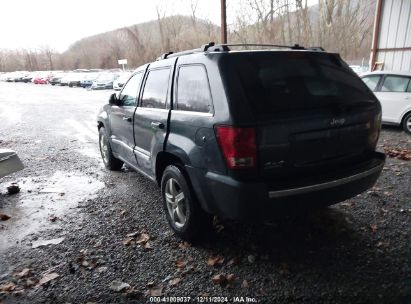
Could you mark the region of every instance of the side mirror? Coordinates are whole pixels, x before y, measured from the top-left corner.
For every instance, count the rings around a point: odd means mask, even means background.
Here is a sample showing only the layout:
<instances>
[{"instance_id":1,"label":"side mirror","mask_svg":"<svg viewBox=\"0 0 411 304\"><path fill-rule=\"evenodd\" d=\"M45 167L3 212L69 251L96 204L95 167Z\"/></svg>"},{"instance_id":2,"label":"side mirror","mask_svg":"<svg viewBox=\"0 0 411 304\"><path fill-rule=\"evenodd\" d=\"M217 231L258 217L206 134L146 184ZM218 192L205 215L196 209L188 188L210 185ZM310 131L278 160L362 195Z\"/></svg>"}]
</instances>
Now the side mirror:
<instances>
[{"instance_id":1,"label":"side mirror","mask_svg":"<svg viewBox=\"0 0 411 304\"><path fill-rule=\"evenodd\" d=\"M109 102L110 105L118 105L118 99L116 93L114 93L110 95Z\"/></svg>"}]
</instances>

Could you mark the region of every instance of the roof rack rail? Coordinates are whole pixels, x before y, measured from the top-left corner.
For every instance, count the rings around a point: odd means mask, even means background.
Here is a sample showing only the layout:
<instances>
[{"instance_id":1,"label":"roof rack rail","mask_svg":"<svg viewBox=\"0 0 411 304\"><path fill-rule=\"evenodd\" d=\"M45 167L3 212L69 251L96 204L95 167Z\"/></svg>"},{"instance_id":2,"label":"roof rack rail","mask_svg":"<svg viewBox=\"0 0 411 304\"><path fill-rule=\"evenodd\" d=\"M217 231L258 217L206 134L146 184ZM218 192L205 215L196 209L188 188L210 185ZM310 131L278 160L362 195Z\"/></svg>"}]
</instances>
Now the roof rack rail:
<instances>
[{"instance_id":1,"label":"roof rack rail","mask_svg":"<svg viewBox=\"0 0 411 304\"><path fill-rule=\"evenodd\" d=\"M158 58L156 59L158 60L167 59L165 58L170 58L178 56L191 54L201 52L205 52L209 50L209 48L214 46L215 44L214 42L210 42L207 44L205 44L200 47L200 48L189 50L179 52L175 53L171 52L165 53Z\"/></svg>"},{"instance_id":2,"label":"roof rack rail","mask_svg":"<svg viewBox=\"0 0 411 304\"><path fill-rule=\"evenodd\" d=\"M316 51L323 51L324 53L325 49L323 47L317 46L313 46L315 47L311 47L307 48L307 50Z\"/></svg>"},{"instance_id":3,"label":"roof rack rail","mask_svg":"<svg viewBox=\"0 0 411 304\"><path fill-rule=\"evenodd\" d=\"M292 46L286 45L266 44L218 44L220 45L215 45L209 48L209 51L230 51L230 47L253 47L257 46L264 47L279 48L298 49L304 50L305 49L304 47L297 44L296 44Z\"/></svg>"},{"instance_id":4,"label":"roof rack rail","mask_svg":"<svg viewBox=\"0 0 411 304\"><path fill-rule=\"evenodd\" d=\"M297 44L291 45L293 46L287 45L265 44L215 44L215 42L210 42L207 44L203 44L200 48L189 50L179 52L175 53L171 52L165 53L156 59L159 60L169 58L196 53L205 52L226 52L231 50L230 47L254 47L258 46L262 47L279 48L284 48L296 50L301 50L322 51L326 51L321 47L314 47L306 48Z\"/></svg>"}]
</instances>

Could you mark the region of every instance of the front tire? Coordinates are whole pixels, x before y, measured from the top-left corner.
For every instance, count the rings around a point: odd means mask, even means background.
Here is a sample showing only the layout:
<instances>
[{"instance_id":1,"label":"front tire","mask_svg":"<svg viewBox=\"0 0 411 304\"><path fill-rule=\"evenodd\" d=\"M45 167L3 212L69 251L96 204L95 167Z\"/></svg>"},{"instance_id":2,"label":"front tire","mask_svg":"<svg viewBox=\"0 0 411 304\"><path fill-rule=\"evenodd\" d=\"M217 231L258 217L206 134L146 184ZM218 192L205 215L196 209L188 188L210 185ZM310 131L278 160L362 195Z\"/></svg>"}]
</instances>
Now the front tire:
<instances>
[{"instance_id":1,"label":"front tire","mask_svg":"<svg viewBox=\"0 0 411 304\"><path fill-rule=\"evenodd\" d=\"M403 130L409 134L411 134L411 113L408 113L404 118L402 124Z\"/></svg>"},{"instance_id":2,"label":"front tire","mask_svg":"<svg viewBox=\"0 0 411 304\"><path fill-rule=\"evenodd\" d=\"M194 195L185 172L176 166L170 164L164 171L161 182L161 190L163 202L163 206L168 223L177 236L188 241L195 241L202 237L211 230L212 222L212 217L203 210Z\"/></svg>"},{"instance_id":3,"label":"front tire","mask_svg":"<svg viewBox=\"0 0 411 304\"><path fill-rule=\"evenodd\" d=\"M99 144L101 156L104 164L107 169L114 171L116 170L120 170L123 165L123 162L116 158L114 156L112 152L111 147L106 134L104 127L99 128Z\"/></svg>"}]
</instances>

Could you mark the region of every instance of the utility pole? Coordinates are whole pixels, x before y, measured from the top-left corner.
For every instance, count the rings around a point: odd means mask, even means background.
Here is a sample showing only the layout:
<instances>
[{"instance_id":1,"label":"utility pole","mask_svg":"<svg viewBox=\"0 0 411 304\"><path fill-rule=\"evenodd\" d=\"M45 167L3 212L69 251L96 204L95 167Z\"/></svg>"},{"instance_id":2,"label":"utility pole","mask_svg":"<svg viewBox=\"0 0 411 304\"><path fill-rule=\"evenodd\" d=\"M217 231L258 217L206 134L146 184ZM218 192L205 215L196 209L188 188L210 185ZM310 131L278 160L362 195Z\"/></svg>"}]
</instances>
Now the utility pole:
<instances>
[{"instance_id":1,"label":"utility pole","mask_svg":"<svg viewBox=\"0 0 411 304\"><path fill-rule=\"evenodd\" d=\"M221 42L222 44L226 44L227 42L227 30L226 11L226 0L221 0Z\"/></svg>"}]
</instances>

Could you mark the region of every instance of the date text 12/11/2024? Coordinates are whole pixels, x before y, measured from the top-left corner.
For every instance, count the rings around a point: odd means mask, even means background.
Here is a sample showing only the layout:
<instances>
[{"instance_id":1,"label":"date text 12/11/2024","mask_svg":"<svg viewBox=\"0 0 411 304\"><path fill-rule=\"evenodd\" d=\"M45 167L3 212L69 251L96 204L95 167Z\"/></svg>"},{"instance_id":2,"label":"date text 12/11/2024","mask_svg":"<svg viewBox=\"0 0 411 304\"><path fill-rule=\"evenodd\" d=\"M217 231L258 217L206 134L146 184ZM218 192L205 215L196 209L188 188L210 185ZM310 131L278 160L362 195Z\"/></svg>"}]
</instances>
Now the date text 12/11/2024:
<instances>
[{"instance_id":1,"label":"date text 12/11/2024","mask_svg":"<svg viewBox=\"0 0 411 304\"><path fill-rule=\"evenodd\" d=\"M246 297L240 296L231 298L222 296L221 297L217 296L199 296L194 298L190 297L176 297L170 296L172 297L150 297L150 302L153 303L258 303L259 301L254 297Z\"/></svg>"}]
</instances>

